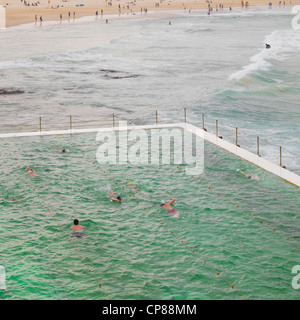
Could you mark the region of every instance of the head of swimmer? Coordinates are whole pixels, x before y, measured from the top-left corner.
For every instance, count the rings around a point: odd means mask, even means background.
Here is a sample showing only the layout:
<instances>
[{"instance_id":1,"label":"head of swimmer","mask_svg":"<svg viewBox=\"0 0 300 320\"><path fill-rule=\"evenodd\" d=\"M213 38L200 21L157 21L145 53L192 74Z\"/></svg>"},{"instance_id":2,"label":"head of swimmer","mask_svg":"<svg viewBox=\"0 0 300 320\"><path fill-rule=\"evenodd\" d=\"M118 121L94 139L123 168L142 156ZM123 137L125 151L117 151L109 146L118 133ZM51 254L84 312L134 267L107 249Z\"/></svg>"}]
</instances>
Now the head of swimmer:
<instances>
[{"instance_id":1,"label":"head of swimmer","mask_svg":"<svg viewBox=\"0 0 300 320\"><path fill-rule=\"evenodd\" d=\"M121 197L119 195L116 199L121 203L122 201L121 202Z\"/></svg>"},{"instance_id":2,"label":"head of swimmer","mask_svg":"<svg viewBox=\"0 0 300 320\"><path fill-rule=\"evenodd\" d=\"M79 223L78 219L74 219L74 225L78 225Z\"/></svg>"}]
</instances>

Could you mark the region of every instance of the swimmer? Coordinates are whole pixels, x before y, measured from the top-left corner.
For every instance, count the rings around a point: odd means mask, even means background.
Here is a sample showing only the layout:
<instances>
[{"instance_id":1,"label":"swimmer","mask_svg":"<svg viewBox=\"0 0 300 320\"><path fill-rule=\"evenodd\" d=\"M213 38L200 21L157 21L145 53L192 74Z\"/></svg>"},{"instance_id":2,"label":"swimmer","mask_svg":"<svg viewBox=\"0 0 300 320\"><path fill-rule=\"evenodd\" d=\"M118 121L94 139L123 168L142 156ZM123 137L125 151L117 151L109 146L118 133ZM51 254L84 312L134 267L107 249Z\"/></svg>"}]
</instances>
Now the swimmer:
<instances>
[{"instance_id":1,"label":"swimmer","mask_svg":"<svg viewBox=\"0 0 300 320\"><path fill-rule=\"evenodd\" d=\"M75 232L70 236L72 237L76 237L76 238L80 237L84 237L86 235L82 232L83 226L79 225L79 223L78 219L74 219L74 220L73 224L74 223L70 228Z\"/></svg>"},{"instance_id":2,"label":"swimmer","mask_svg":"<svg viewBox=\"0 0 300 320\"><path fill-rule=\"evenodd\" d=\"M271 45L267 44L266 45L265 43L266 49L270 49L271 47Z\"/></svg>"},{"instance_id":3,"label":"swimmer","mask_svg":"<svg viewBox=\"0 0 300 320\"><path fill-rule=\"evenodd\" d=\"M69 150L65 148L61 148L59 149L55 147L54 149L58 152L61 153L69 153Z\"/></svg>"},{"instance_id":4,"label":"swimmer","mask_svg":"<svg viewBox=\"0 0 300 320\"><path fill-rule=\"evenodd\" d=\"M132 182L128 182L130 183L126 185L132 190L132 192L136 193L136 192L140 190L137 188L136 187Z\"/></svg>"},{"instance_id":5,"label":"swimmer","mask_svg":"<svg viewBox=\"0 0 300 320\"><path fill-rule=\"evenodd\" d=\"M171 201L167 203L166 204L164 200L161 201L161 207L166 210L167 210L167 211L170 215L170 216L174 217L178 217L179 219L179 213L176 209L172 208L171 209L171 205L175 202L175 199L174 198L170 198Z\"/></svg>"},{"instance_id":6,"label":"swimmer","mask_svg":"<svg viewBox=\"0 0 300 320\"><path fill-rule=\"evenodd\" d=\"M252 175L242 172L241 169L237 169L237 172L239 172L244 175L247 179L252 180L259 180L259 179L258 175Z\"/></svg>"},{"instance_id":7,"label":"swimmer","mask_svg":"<svg viewBox=\"0 0 300 320\"><path fill-rule=\"evenodd\" d=\"M109 193L108 191L107 197L108 195L108 199L109 197L111 201L116 202L120 202L121 204L122 200L121 202L121 197L119 196L116 197L113 190L112 189Z\"/></svg>"},{"instance_id":8,"label":"swimmer","mask_svg":"<svg viewBox=\"0 0 300 320\"><path fill-rule=\"evenodd\" d=\"M10 198L6 200L6 199L1 197L0 200L0 201L12 203L16 203L16 202L20 204L21 204L21 201L16 198Z\"/></svg>"},{"instance_id":9,"label":"swimmer","mask_svg":"<svg viewBox=\"0 0 300 320\"><path fill-rule=\"evenodd\" d=\"M27 173L32 176L38 176L38 174L34 171L36 170L29 168L31 167L27 167L26 170Z\"/></svg>"},{"instance_id":10,"label":"swimmer","mask_svg":"<svg viewBox=\"0 0 300 320\"><path fill-rule=\"evenodd\" d=\"M10 203L14 203L19 202L17 203L21 204L21 201L16 198L11 198L10 201Z\"/></svg>"}]
</instances>

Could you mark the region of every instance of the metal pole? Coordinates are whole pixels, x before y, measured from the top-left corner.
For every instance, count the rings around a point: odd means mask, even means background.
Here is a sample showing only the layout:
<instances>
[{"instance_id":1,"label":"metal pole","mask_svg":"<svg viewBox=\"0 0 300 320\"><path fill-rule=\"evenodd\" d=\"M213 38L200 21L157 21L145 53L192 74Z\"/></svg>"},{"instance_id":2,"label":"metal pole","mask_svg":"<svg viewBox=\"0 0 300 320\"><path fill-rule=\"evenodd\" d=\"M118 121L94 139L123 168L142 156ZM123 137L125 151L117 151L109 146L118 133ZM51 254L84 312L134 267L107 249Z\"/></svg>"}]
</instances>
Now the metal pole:
<instances>
[{"instance_id":1,"label":"metal pole","mask_svg":"<svg viewBox=\"0 0 300 320\"><path fill-rule=\"evenodd\" d=\"M42 119L43 118L39 117L40 129L40 133L42 130Z\"/></svg>"},{"instance_id":2,"label":"metal pole","mask_svg":"<svg viewBox=\"0 0 300 320\"><path fill-rule=\"evenodd\" d=\"M257 155L260 156L259 151L259 138L257 135Z\"/></svg>"},{"instance_id":3,"label":"metal pole","mask_svg":"<svg viewBox=\"0 0 300 320\"><path fill-rule=\"evenodd\" d=\"M236 146L238 146L238 127L236 127Z\"/></svg>"},{"instance_id":4,"label":"metal pole","mask_svg":"<svg viewBox=\"0 0 300 320\"><path fill-rule=\"evenodd\" d=\"M158 125L158 113L156 109L156 125Z\"/></svg>"},{"instance_id":5,"label":"metal pole","mask_svg":"<svg viewBox=\"0 0 300 320\"><path fill-rule=\"evenodd\" d=\"M280 145L280 166L285 169L286 169L286 166L282 164L282 148Z\"/></svg>"},{"instance_id":6,"label":"metal pole","mask_svg":"<svg viewBox=\"0 0 300 320\"><path fill-rule=\"evenodd\" d=\"M72 116L70 114L70 130L72 130Z\"/></svg>"},{"instance_id":7,"label":"metal pole","mask_svg":"<svg viewBox=\"0 0 300 320\"><path fill-rule=\"evenodd\" d=\"M186 108L184 108L184 112L185 124L186 122Z\"/></svg>"},{"instance_id":8,"label":"metal pole","mask_svg":"<svg viewBox=\"0 0 300 320\"><path fill-rule=\"evenodd\" d=\"M202 113L202 129L204 130L205 129L204 122L204 113Z\"/></svg>"},{"instance_id":9,"label":"metal pole","mask_svg":"<svg viewBox=\"0 0 300 320\"><path fill-rule=\"evenodd\" d=\"M113 112L113 129L115 126L115 114Z\"/></svg>"}]
</instances>

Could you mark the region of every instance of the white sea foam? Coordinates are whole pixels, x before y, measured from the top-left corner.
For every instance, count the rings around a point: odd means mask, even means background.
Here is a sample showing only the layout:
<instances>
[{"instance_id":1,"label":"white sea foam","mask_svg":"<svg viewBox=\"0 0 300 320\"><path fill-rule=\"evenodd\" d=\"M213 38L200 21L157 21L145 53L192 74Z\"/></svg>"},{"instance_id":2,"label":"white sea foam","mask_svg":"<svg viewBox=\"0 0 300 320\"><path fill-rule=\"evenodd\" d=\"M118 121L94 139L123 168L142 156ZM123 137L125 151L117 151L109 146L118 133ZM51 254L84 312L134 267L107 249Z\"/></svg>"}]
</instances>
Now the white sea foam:
<instances>
[{"instance_id":1,"label":"white sea foam","mask_svg":"<svg viewBox=\"0 0 300 320\"><path fill-rule=\"evenodd\" d=\"M256 71L264 71L269 70L272 66L272 61L276 60L278 61L282 61L288 58L290 54L292 54L300 51L300 33L296 30L290 29L292 30L277 30L273 31L270 35L266 36L264 40L263 46L268 43L272 47L269 49L264 48L259 50L259 52L250 58L251 63L245 66L240 70L230 75L229 78L230 81L237 81L242 79L246 77L250 74Z\"/></svg>"}]
</instances>

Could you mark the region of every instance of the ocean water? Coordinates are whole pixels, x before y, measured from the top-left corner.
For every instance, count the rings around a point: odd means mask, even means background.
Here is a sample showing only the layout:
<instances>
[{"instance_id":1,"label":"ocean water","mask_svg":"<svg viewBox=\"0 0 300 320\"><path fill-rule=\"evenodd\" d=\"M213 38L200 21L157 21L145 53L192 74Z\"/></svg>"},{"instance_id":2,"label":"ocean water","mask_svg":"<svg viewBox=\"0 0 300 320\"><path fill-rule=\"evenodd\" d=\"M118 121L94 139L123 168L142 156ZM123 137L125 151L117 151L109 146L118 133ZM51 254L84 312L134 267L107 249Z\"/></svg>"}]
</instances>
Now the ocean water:
<instances>
[{"instance_id":1,"label":"ocean water","mask_svg":"<svg viewBox=\"0 0 300 320\"><path fill-rule=\"evenodd\" d=\"M300 227L299 214L299 189L278 178L205 142L205 171L200 177L189 177L184 174L184 166L111 166L99 167L93 163L97 149L96 136L92 134L69 136L1 139L1 263L6 269L8 290L0 292L2 299L245 299L299 299L299 292L292 287L292 267L299 264ZM261 7L218 12L209 16L204 12L180 13L170 18L112 21L108 24L94 18L67 23L15 28L0 31L0 90L20 90L17 94L0 95L1 131L15 131L26 123L39 130L39 117L43 117L43 129L50 129L58 125L67 128L70 114L77 121L98 119L101 125L111 121L113 112L120 119L139 124L154 124L157 109L159 122L180 122L184 120L184 107L190 124L201 125L205 113L205 126L210 133L215 131L215 119L219 120L219 132L226 140L235 141L235 127L239 127L239 145L256 153L256 137L260 136L260 154L270 160L279 164L279 146L283 146L283 163L292 171L300 174L299 113L300 31L293 29L291 7L269 8ZM180 213L179 220L170 217L159 208L160 200L176 197L175 207ZM69 227L76 217L85 228L86 238L71 243ZM108 201L106 193L111 188L123 196L122 206ZM260 176L260 182L249 181L236 172L237 168ZM133 199L124 186L133 181L140 190ZM23 173L28 165L40 174L35 178L29 178ZM55 148L67 147L71 153L61 155ZM265 50L265 43L271 43L271 49ZM184 244L194 249L193 254ZM227 281L237 288L232 290Z\"/></svg>"}]
</instances>

